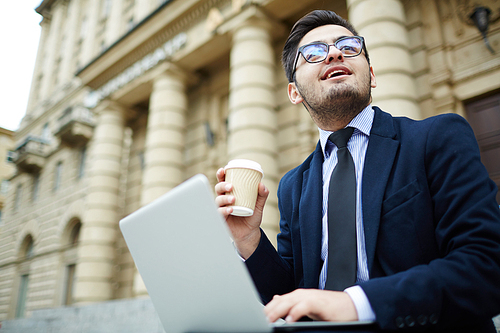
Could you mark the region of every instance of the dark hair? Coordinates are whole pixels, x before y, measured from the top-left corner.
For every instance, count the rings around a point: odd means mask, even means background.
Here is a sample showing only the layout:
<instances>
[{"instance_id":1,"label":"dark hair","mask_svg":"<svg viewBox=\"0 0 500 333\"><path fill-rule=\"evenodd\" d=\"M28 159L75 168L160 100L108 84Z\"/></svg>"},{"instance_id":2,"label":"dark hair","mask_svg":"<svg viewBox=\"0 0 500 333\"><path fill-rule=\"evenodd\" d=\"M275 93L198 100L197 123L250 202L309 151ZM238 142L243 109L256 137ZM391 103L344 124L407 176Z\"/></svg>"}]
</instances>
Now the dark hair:
<instances>
[{"instance_id":1,"label":"dark hair","mask_svg":"<svg viewBox=\"0 0 500 333\"><path fill-rule=\"evenodd\" d=\"M302 38L309 32L314 29L324 25L328 25L332 24L341 26L349 30L353 35L358 36L359 35L352 25L347 21L332 11L324 10L314 10L297 21L293 27L285 44L282 54L282 63L289 82L294 82L293 71L293 67L299 43ZM363 47L367 61L370 63L368 53L366 49L366 45L364 43Z\"/></svg>"}]
</instances>

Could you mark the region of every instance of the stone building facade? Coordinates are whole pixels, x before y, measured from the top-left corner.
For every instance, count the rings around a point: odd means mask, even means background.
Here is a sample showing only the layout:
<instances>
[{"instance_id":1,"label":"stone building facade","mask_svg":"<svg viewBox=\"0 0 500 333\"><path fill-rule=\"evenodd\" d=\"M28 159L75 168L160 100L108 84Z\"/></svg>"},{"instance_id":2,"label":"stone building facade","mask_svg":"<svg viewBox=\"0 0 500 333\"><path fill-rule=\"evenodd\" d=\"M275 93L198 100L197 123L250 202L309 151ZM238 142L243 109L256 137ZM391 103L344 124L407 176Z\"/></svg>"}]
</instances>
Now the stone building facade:
<instances>
[{"instance_id":1,"label":"stone building facade","mask_svg":"<svg viewBox=\"0 0 500 333\"><path fill-rule=\"evenodd\" d=\"M42 17L42 30L27 112L15 137L13 160L16 168L4 206L0 231L0 320L30 316L35 310L142 296L146 292L118 228L119 220L197 173L204 173L215 185L215 171L233 158L250 158L263 165L266 186L272 191L265 210L264 227L271 239L277 234L279 217L276 192L280 176L301 162L315 147L318 137L317 130L304 108L289 103L286 91L287 82L280 64L280 53L289 30L295 21L314 8L330 9L349 19L366 40L378 85L373 91L373 103L390 113L419 119L445 112L459 113L474 126L490 176L500 184L500 95L500 3L495 0L349 0L345 1L287 0L43 0L36 9ZM490 51L469 16L480 4L491 10L488 40L495 54Z\"/></svg>"},{"instance_id":2,"label":"stone building facade","mask_svg":"<svg viewBox=\"0 0 500 333\"><path fill-rule=\"evenodd\" d=\"M14 165L8 162L10 158L9 153L14 147L14 132L10 130L0 127L0 229L2 225L2 213L4 208L6 197L9 187L10 183L10 179L14 173L15 169Z\"/></svg>"}]
</instances>

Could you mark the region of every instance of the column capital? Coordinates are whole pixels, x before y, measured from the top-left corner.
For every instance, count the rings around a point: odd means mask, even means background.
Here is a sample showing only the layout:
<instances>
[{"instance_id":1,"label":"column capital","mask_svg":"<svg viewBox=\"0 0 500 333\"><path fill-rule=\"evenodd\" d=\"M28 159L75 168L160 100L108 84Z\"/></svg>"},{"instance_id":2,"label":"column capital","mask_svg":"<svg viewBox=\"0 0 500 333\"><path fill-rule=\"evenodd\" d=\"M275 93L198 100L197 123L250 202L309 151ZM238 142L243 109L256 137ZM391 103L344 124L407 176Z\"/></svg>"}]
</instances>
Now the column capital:
<instances>
[{"instance_id":1,"label":"column capital","mask_svg":"<svg viewBox=\"0 0 500 333\"><path fill-rule=\"evenodd\" d=\"M167 61L162 63L157 66L152 70L150 75L153 79L153 81L157 78L162 77L160 76L166 75L174 77L186 85L191 84L196 84L199 80L199 76L192 72L186 70L171 62Z\"/></svg>"},{"instance_id":2,"label":"column capital","mask_svg":"<svg viewBox=\"0 0 500 333\"><path fill-rule=\"evenodd\" d=\"M60 5L67 6L69 5L70 1L71 0L62 0L61 2L60 0Z\"/></svg>"},{"instance_id":3,"label":"column capital","mask_svg":"<svg viewBox=\"0 0 500 333\"><path fill-rule=\"evenodd\" d=\"M101 114L106 111L114 111L118 112L122 115L124 120L132 119L133 118L137 116L137 111L128 108L124 106L118 102L113 100L109 100L105 99L106 100L101 101L93 110L97 117Z\"/></svg>"},{"instance_id":4,"label":"column capital","mask_svg":"<svg viewBox=\"0 0 500 333\"><path fill-rule=\"evenodd\" d=\"M227 33L233 33L242 28L249 26L257 26L262 27L270 32L273 37L278 37L286 33L286 27L269 16L256 4L252 4L238 12L233 12L233 14L225 19L225 22L216 28L215 32L220 35L223 35Z\"/></svg>"}]
</instances>

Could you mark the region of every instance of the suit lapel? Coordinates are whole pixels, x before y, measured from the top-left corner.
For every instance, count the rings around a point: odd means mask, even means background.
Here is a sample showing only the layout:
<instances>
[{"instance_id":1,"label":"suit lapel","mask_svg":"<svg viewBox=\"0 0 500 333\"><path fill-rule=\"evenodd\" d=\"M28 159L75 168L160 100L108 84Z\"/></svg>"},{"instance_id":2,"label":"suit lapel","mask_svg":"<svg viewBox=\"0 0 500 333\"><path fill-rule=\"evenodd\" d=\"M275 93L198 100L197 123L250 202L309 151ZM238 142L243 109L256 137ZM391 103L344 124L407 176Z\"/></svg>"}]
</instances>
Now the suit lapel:
<instances>
[{"instance_id":1,"label":"suit lapel","mask_svg":"<svg viewBox=\"0 0 500 333\"><path fill-rule=\"evenodd\" d=\"M302 252L304 279L304 287L314 288L318 288L319 276L322 262L321 257L322 214L322 172L323 154L321 150L321 145L318 143L312 159L309 168L303 172L302 189L299 206L299 222L302 248Z\"/></svg>"},{"instance_id":2,"label":"suit lapel","mask_svg":"<svg viewBox=\"0 0 500 333\"><path fill-rule=\"evenodd\" d=\"M385 190L399 145L399 141L396 137L396 132L394 128L392 116L382 111L378 108L374 106L375 114L366 154L363 175L362 193L363 219L367 259L369 272L372 271L374 259L381 214L381 208Z\"/></svg>"}]
</instances>

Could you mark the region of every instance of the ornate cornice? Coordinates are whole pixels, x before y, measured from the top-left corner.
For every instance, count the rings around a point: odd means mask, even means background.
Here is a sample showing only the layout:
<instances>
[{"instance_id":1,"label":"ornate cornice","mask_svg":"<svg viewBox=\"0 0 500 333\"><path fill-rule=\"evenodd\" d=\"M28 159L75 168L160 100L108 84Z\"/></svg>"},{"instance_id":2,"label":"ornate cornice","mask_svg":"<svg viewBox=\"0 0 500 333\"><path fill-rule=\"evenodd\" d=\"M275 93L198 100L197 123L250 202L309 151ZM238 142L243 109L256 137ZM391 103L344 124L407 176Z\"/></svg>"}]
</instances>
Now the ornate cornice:
<instances>
[{"instance_id":1,"label":"ornate cornice","mask_svg":"<svg viewBox=\"0 0 500 333\"><path fill-rule=\"evenodd\" d=\"M85 82L95 90L102 86L135 63L146 56L181 32L185 32L195 25L205 20L211 8L216 7L220 8L230 4L230 0L210 0L206 1L199 1L190 8L186 9L184 13L178 16L154 33L134 49L123 56L113 64ZM162 8L162 10L153 12L150 16L146 17L144 21L138 24L137 28L130 32L101 54L77 74L78 75L96 65L108 55L114 52L119 52L119 48L126 44L135 37L135 32L139 33L148 22L162 17L168 15L168 8Z\"/></svg>"}]
</instances>

